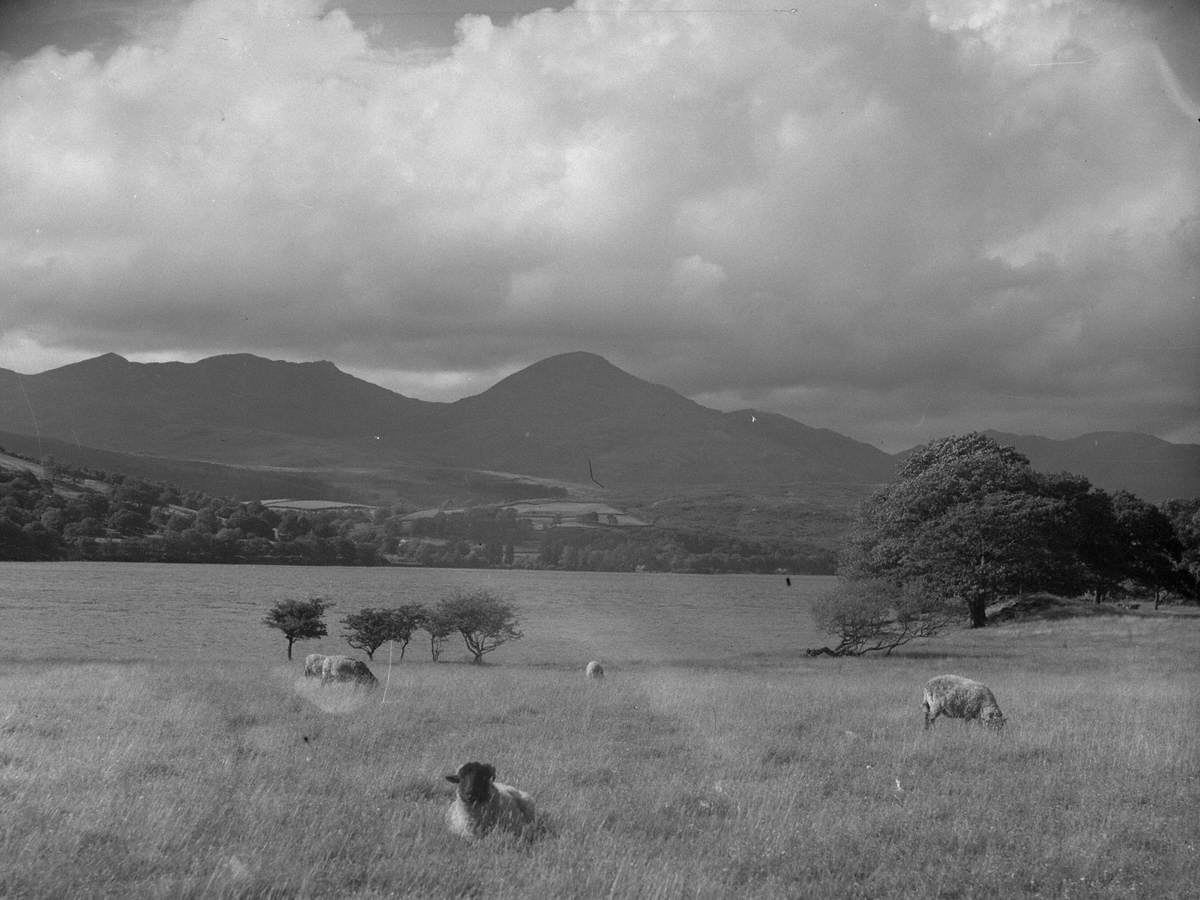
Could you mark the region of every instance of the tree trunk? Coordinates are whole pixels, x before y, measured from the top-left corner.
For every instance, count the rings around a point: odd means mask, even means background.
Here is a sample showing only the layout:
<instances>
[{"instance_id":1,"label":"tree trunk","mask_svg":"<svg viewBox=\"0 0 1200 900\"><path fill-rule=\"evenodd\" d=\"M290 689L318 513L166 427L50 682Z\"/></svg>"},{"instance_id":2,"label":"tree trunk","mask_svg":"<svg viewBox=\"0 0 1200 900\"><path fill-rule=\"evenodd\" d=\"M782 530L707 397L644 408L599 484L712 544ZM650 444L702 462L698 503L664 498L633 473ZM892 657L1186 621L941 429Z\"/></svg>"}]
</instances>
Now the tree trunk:
<instances>
[{"instance_id":1,"label":"tree trunk","mask_svg":"<svg viewBox=\"0 0 1200 900\"><path fill-rule=\"evenodd\" d=\"M292 659L292 650L295 638L288 638L287 653L287 658L290 662Z\"/></svg>"},{"instance_id":2,"label":"tree trunk","mask_svg":"<svg viewBox=\"0 0 1200 900\"><path fill-rule=\"evenodd\" d=\"M987 598L981 595L973 597L968 600L968 607L970 619L970 628L976 628L986 627L987 623L986 610Z\"/></svg>"}]
</instances>

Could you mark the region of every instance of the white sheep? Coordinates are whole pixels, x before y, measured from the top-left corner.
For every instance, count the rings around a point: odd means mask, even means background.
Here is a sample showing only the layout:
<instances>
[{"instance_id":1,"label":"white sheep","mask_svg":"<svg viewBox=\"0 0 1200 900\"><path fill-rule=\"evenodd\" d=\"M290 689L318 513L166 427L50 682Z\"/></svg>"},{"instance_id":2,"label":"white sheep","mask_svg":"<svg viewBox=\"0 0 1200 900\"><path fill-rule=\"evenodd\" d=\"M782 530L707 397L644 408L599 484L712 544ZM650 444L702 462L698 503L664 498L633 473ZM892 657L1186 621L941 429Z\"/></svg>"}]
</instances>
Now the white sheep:
<instances>
[{"instance_id":1,"label":"white sheep","mask_svg":"<svg viewBox=\"0 0 1200 900\"><path fill-rule=\"evenodd\" d=\"M305 677L321 677L326 656L322 654L313 653L306 656L304 663L304 673Z\"/></svg>"},{"instance_id":2,"label":"white sheep","mask_svg":"<svg viewBox=\"0 0 1200 900\"><path fill-rule=\"evenodd\" d=\"M588 662L585 668L585 674L588 679L599 680L603 680L605 676L605 672L602 665L599 661L593 660Z\"/></svg>"},{"instance_id":3,"label":"white sheep","mask_svg":"<svg viewBox=\"0 0 1200 900\"><path fill-rule=\"evenodd\" d=\"M476 762L469 762L460 766L455 774L445 776L446 780L456 785L456 795L448 810L447 819L451 832L470 840L482 838L494 829L499 828L527 838L533 836L535 821L535 804L530 795L512 786L495 781L495 770L492 765Z\"/></svg>"},{"instance_id":4,"label":"white sheep","mask_svg":"<svg viewBox=\"0 0 1200 900\"><path fill-rule=\"evenodd\" d=\"M367 687L374 687L379 682L367 666L362 661L346 656L327 656L322 663L321 684L324 685L331 681L348 682Z\"/></svg>"},{"instance_id":5,"label":"white sheep","mask_svg":"<svg viewBox=\"0 0 1200 900\"><path fill-rule=\"evenodd\" d=\"M1004 726L1005 719L990 689L981 683L961 676L948 674L934 677L925 684L923 696L923 705L925 712L925 728L929 729L939 715L962 719L966 722L979 721L991 728L998 730Z\"/></svg>"}]
</instances>

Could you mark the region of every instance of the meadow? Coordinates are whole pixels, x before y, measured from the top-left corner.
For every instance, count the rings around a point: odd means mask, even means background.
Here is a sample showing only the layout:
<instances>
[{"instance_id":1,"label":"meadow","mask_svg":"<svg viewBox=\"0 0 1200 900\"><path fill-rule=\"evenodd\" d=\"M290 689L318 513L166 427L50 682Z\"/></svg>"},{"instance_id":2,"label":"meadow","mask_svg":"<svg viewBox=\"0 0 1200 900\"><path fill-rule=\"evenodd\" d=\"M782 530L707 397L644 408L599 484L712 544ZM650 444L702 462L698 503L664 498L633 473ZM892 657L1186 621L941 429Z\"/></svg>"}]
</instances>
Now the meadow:
<instances>
[{"instance_id":1,"label":"meadow","mask_svg":"<svg viewBox=\"0 0 1200 900\"><path fill-rule=\"evenodd\" d=\"M279 652L225 659L8 659L0 672L0 897L486 897L490 898L1079 897L1192 897L1200 895L1200 616L1145 612L1011 623L981 631L958 630L878 660L808 659L798 650L687 657L687 646L714 647L708 618L671 609L644 613L670 622L677 655L655 661L638 643L613 654L604 683L585 682L576 644L522 657L503 648L482 668L411 653L402 663L377 653L372 666L385 685L372 692L315 684ZM452 790L442 776L470 759L494 763L499 778L532 792L549 829L530 845L498 835L472 845L448 835L443 818ZM970 675L991 684L1010 722L1000 736L950 720L924 732L919 694L924 680L943 671ZM720 620L733 646L760 646L762 627L749 615ZM604 628L605 606L591 609L591 627ZM634 636L622 613L612 634Z\"/></svg>"}]
</instances>

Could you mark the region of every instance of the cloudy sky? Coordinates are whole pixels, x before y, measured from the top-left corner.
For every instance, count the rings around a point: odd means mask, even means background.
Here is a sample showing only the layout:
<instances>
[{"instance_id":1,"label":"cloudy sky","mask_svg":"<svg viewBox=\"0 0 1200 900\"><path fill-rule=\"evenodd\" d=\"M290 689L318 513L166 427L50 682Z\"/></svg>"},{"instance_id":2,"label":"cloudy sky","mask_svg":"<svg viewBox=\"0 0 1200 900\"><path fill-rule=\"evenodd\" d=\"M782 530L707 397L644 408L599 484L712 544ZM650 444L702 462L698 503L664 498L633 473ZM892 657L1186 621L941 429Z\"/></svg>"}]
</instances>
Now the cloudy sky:
<instances>
[{"instance_id":1,"label":"cloudy sky","mask_svg":"<svg viewBox=\"0 0 1200 900\"><path fill-rule=\"evenodd\" d=\"M1135 430L1200 443L1200 5L1168 0L788 0L591 0L539 10L540 2L459 0L0 0L0 367L31 373L110 351L144 362L245 351L288 361L323 360L418 399L456 400L548 355L583 348L719 409L756 406L896 450L946 433L986 427L1065 438L1096 430Z\"/></svg>"}]
</instances>

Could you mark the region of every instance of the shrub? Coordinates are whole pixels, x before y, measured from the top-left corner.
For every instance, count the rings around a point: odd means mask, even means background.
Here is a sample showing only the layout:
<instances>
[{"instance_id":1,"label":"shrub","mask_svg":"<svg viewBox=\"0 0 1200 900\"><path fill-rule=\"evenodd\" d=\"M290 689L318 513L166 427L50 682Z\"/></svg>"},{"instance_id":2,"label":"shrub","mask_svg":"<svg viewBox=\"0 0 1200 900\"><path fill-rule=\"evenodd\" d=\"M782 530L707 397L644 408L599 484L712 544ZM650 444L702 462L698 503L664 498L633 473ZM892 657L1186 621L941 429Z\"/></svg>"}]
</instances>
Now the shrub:
<instances>
[{"instance_id":1,"label":"shrub","mask_svg":"<svg viewBox=\"0 0 1200 900\"><path fill-rule=\"evenodd\" d=\"M836 588L817 598L813 605L813 616L819 628L838 639L837 646L809 649L808 655L856 656L871 652L883 651L886 656L895 648L916 638L934 636L955 619L954 606L933 598L919 581L900 587L882 579L842 580Z\"/></svg>"}]
</instances>

